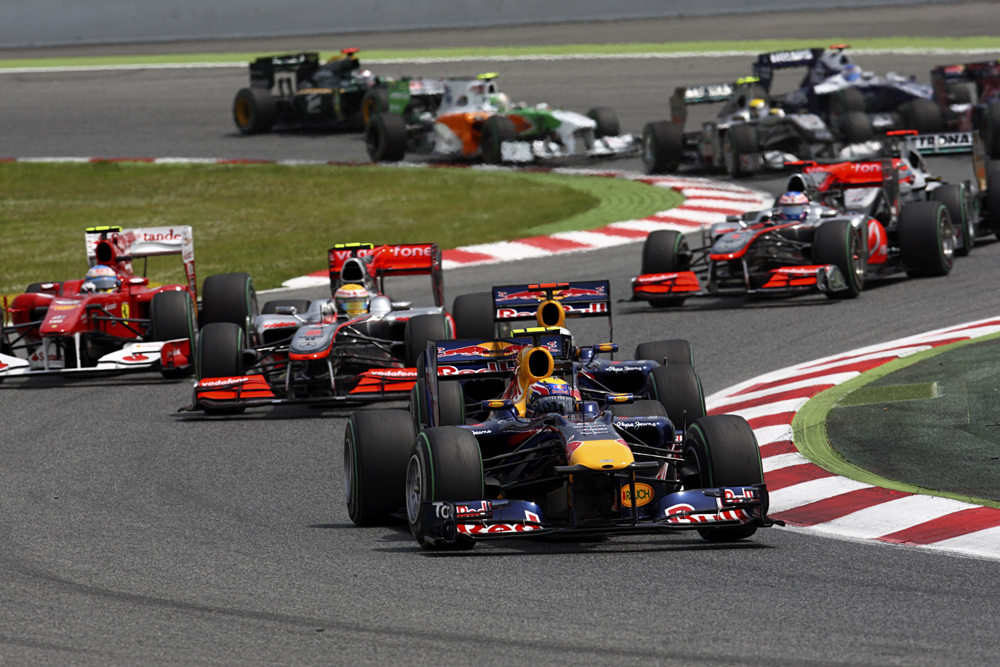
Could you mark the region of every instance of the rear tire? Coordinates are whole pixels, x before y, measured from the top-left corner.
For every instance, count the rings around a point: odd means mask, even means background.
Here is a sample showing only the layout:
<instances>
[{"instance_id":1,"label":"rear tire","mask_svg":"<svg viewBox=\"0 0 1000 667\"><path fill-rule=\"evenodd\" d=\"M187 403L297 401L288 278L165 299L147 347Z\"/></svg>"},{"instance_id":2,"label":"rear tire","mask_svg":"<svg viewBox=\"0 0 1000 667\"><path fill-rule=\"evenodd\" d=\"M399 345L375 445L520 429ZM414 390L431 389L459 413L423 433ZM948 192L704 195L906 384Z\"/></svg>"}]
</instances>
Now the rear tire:
<instances>
[{"instance_id":1,"label":"rear tire","mask_svg":"<svg viewBox=\"0 0 1000 667\"><path fill-rule=\"evenodd\" d=\"M873 138L874 132L870 121L867 115L862 112L848 112L842 119L840 129L845 141L850 144L867 142Z\"/></svg>"},{"instance_id":2,"label":"rear tire","mask_svg":"<svg viewBox=\"0 0 1000 667\"><path fill-rule=\"evenodd\" d=\"M988 224L991 230L995 233L1000 240L1000 171L989 176L987 184L986 201L988 212Z\"/></svg>"},{"instance_id":3,"label":"rear tire","mask_svg":"<svg viewBox=\"0 0 1000 667\"><path fill-rule=\"evenodd\" d=\"M246 329L258 314L257 296L251 277L245 273L230 273L211 276L205 279L202 289L202 325L226 322L232 323Z\"/></svg>"},{"instance_id":4,"label":"rear tire","mask_svg":"<svg viewBox=\"0 0 1000 667\"><path fill-rule=\"evenodd\" d=\"M971 196L963 183L953 183L944 185L932 191L931 199L942 203L946 206L953 225L953 229L959 236L955 243L954 254L958 256L967 256L975 244L976 230L974 225Z\"/></svg>"},{"instance_id":5,"label":"rear tire","mask_svg":"<svg viewBox=\"0 0 1000 667\"><path fill-rule=\"evenodd\" d=\"M421 353L425 352L428 341L449 340L447 320L443 314L428 314L415 316L407 322L404 344L405 348L405 362L408 367L415 367Z\"/></svg>"},{"instance_id":6,"label":"rear tire","mask_svg":"<svg viewBox=\"0 0 1000 667\"><path fill-rule=\"evenodd\" d=\"M197 357L197 318L193 300L187 291L180 290L156 293L150 303L150 330L153 341L165 341L181 339L189 340L191 354L190 365L184 369L174 369L160 368L163 377L181 377L191 375L194 371L194 361Z\"/></svg>"},{"instance_id":7,"label":"rear tire","mask_svg":"<svg viewBox=\"0 0 1000 667\"><path fill-rule=\"evenodd\" d=\"M827 292L828 297L834 299L856 298L863 290L868 257L867 239L854 229L849 220L839 219L826 222L817 228L813 241L813 262L818 265L832 264L838 267L843 274L847 289Z\"/></svg>"},{"instance_id":8,"label":"rear tire","mask_svg":"<svg viewBox=\"0 0 1000 667\"><path fill-rule=\"evenodd\" d=\"M742 155L751 155L759 153L759 147L755 128L748 124L737 124L729 127L723 142L723 159L727 173L733 178L738 178L749 175L751 171L744 168L740 160Z\"/></svg>"},{"instance_id":9,"label":"rear tire","mask_svg":"<svg viewBox=\"0 0 1000 667\"><path fill-rule=\"evenodd\" d=\"M831 117L845 117L849 114L858 112L863 113L865 110L865 101L864 96L861 91L854 87L848 87L830 94L829 101L829 111Z\"/></svg>"},{"instance_id":10,"label":"rear tire","mask_svg":"<svg viewBox=\"0 0 1000 667\"><path fill-rule=\"evenodd\" d=\"M659 230L649 234L644 243L643 247L641 271L642 275L661 273L670 273L688 270L689 266L689 249L685 236L676 230ZM685 297L667 297L648 300L653 307L675 307L680 306L685 302Z\"/></svg>"},{"instance_id":11,"label":"rear tire","mask_svg":"<svg viewBox=\"0 0 1000 667\"><path fill-rule=\"evenodd\" d=\"M247 135L268 132L273 126L277 118L276 103L269 90L262 88L252 87L239 90L233 102L233 116L235 124L242 134Z\"/></svg>"},{"instance_id":12,"label":"rear tire","mask_svg":"<svg viewBox=\"0 0 1000 667\"><path fill-rule=\"evenodd\" d=\"M587 116L596 122L596 126L594 135L597 139L610 136L616 136L620 135L620 126L619 121L614 111L609 108L603 107L596 107L591 109L587 112Z\"/></svg>"},{"instance_id":13,"label":"rear tire","mask_svg":"<svg viewBox=\"0 0 1000 667\"><path fill-rule=\"evenodd\" d=\"M763 473L758 444L752 430L746 420L736 415L717 415L700 419L689 428L685 436L683 449L685 462L681 472L685 490L691 489L748 486L763 483ZM730 542L750 537L756 532L757 526L751 524L732 528L698 529L699 533L704 540L715 542Z\"/></svg>"},{"instance_id":14,"label":"rear tire","mask_svg":"<svg viewBox=\"0 0 1000 667\"><path fill-rule=\"evenodd\" d=\"M704 396L700 378L693 366L683 365L671 365L654 368L650 373L647 392L649 396L662 404L676 431L683 428L706 415Z\"/></svg>"},{"instance_id":15,"label":"rear tire","mask_svg":"<svg viewBox=\"0 0 1000 667\"><path fill-rule=\"evenodd\" d=\"M280 307L295 307L297 315L303 315L309 310L310 301L305 299L280 299L266 302L259 313L263 315L272 314L277 314L276 309Z\"/></svg>"},{"instance_id":16,"label":"rear tire","mask_svg":"<svg viewBox=\"0 0 1000 667\"><path fill-rule=\"evenodd\" d=\"M243 328L228 322L207 324L200 332L197 354L197 379L228 377L239 377L244 375L244 369L242 352L245 345L245 334Z\"/></svg>"},{"instance_id":17,"label":"rear tire","mask_svg":"<svg viewBox=\"0 0 1000 667\"><path fill-rule=\"evenodd\" d=\"M898 236L901 258L907 269L907 273L912 277L927 277L948 275L953 265L953 251L954 245L952 225L946 206L940 201L906 203L901 212L898 227Z\"/></svg>"},{"instance_id":18,"label":"rear tire","mask_svg":"<svg viewBox=\"0 0 1000 667\"><path fill-rule=\"evenodd\" d=\"M455 338L467 338L492 339L496 337L493 308L493 298L491 292L458 295L453 302L452 314L455 324Z\"/></svg>"},{"instance_id":19,"label":"rear tire","mask_svg":"<svg viewBox=\"0 0 1000 667\"><path fill-rule=\"evenodd\" d=\"M980 130L985 146L987 157L991 159L1000 159L1000 102L994 102L986 106L981 118Z\"/></svg>"},{"instance_id":20,"label":"rear tire","mask_svg":"<svg viewBox=\"0 0 1000 667\"><path fill-rule=\"evenodd\" d=\"M915 130L919 133L937 133L945 131L944 118L941 110L934 101L922 98L916 98L900 106L899 111L906 127L902 129L910 129Z\"/></svg>"},{"instance_id":21,"label":"rear tire","mask_svg":"<svg viewBox=\"0 0 1000 667\"><path fill-rule=\"evenodd\" d=\"M647 124L643 129L642 138L642 159L647 173L651 174L676 172L682 160L684 144L683 128L679 125L669 121L661 121Z\"/></svg>"},{"instance_id":22,"label":"rear tire","mask_svg":"<svg viewBox=\"0 0 1000 667\"><path fill-rule=\"evenodd\" d=\"M635 348L634 360L651 360L663 365L694 365L693 354L689 341L680 339L667 340L641 343Z\"/></svg>"},{"instance_id":23,"label":"rear tire","mask_svg":"<svg viewBox=\"0 0 1000 667\"><path fill-rule=\"evenodd\" d=\"M502 154L502 143L508 141L514 141L517 137L516 129L512 121L505 116L493 115L483 123L481 137L481 151L483 160L488 163L499 164L503 161Z\"/></svg>"},{"instance_id":24,"label":"rear tire","mask_svg":"<svg viewBox=\"0 0 1000 667\"><path fill-rule=\"evenodd\" d=\"M414 441L406 471L405 488L408 522L412 533L419 544L426 549L441 548L427 542L427 528L424 520L423 503L430 501L448 501L477 500L485 497L484 482L481 453L477 441L469 430L452 427L431 428L419 434ZM456 542L456 548L468 548L472 546L469 542Z\"/></svg>"},{"instance_id":25,"label":"rear tire","mask_svg":"<svg viewBox=\"0 0 1000 667\"><path fill-rule=\"evenodd\" d=\"M360 410L351 416L345 431L343 460L344 490L349 516L356 525L363 526L379 525L392 522L392 514L405 507L405 484L408 459L416 435L408 412L404 410Z\"/></svg>"},{"instance_id":26,"label":"rear tire","mask_svg":"<svg viewBox=\"0 0 1000 667\"><path fill-rule=\"evenodd\" d=\"M378 113L373 116L367 124L365 130L366 149L370 159L375 162L397 162L404 158L408 138L405 120L401 115L389 113Z\"/></svg>"}]
</instances>

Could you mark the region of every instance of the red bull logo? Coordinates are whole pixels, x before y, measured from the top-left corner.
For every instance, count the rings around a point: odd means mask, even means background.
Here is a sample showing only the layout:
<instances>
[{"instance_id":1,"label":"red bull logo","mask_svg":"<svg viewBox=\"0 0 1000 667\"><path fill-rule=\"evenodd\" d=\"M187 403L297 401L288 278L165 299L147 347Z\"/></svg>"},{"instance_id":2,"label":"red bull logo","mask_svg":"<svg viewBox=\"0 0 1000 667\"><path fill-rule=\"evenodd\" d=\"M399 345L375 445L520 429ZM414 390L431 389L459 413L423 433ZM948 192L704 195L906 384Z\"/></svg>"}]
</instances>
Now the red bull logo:
<instances>
[{"instance_id":1,"label":"red bull logo","mask_svg":"<svg viewBox=\"0 0 1000 667\"><path fill-rule=\"evenodd\" d=\"M455 348L437 347L437 355L438 359L459 356L468 356L491 357L499 356L506 351L515 352L523 346L501 342L488 342L490 343L476 344Z\"/></svg>"}]
</instances>

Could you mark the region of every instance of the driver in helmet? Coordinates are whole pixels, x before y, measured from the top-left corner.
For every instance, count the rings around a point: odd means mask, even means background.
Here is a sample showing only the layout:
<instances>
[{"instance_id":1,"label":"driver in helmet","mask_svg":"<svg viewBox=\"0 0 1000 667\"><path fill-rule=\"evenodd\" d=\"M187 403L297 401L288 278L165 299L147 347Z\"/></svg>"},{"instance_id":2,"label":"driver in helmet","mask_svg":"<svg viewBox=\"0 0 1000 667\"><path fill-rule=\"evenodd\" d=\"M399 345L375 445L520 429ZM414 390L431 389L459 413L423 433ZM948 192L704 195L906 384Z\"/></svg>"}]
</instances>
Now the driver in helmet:
<instances>
[{"instance_id":1,"label":"driver in helmet","mask_svg":"<svg viewBox=\"0 0 1000 667\"><path fill-rule=\"evenodd\" d=\"M781 221L803 221L807 217L810 203L808 197L800 191L788 191L781 196L777 203L777 219Z\"/></svg>"},{"instance_id":2,"label":"driver in helmet","mask_svg":"<svg viewBox=\"0 0 1000 667\"><path fill-rule=\"evenodd\" d=\"M370 293L364 286L357 284L350 283L341 286L336 291L334 295L334 301L338 315L345 316L350 319L369 313L371 297Z\"/></svg>"},{"instance_id":3,"label":"driver in helmet","mask_svg":"<svg viewBox=\"0 0 1000 667\"><path fill-rule=\"evenodd\" d=\"M110 293L114 291L120 286L121 282L116 273L111 267L104 265L97 265L90 268L85 275L84 282L81 286L81 291L88 292Z\"/></svg>"},{"instance_id":4,"label":"driver in helmet","mask_svg":"<svg viewBox=\"0 0 1000 667\"><path fill-rule=\"evenodd\" d=\"M575 412L576 400L572 394L572 387L564 380L550 377L536 382L529 387L526 405L526 413L528 417L536 417L546 414L554 413L562 415L568 415Z\"/></svg>"}]
</instances>

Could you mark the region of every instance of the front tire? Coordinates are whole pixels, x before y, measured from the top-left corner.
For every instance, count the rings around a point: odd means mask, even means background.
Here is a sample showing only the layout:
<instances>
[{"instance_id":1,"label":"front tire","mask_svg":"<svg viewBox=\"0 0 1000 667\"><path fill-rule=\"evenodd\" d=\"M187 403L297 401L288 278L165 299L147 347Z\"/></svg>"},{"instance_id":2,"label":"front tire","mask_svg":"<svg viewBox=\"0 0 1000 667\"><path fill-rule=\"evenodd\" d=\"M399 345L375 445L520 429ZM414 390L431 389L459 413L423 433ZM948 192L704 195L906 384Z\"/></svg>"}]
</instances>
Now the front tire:
<instances>
[{"instance_id":1,"label":"front tire","mask_svg":"<svg viewBox=\"0 0 1000 667\"><path fill-rule=\"evenodd\" d=\"M901 210L898 227L898 235L901 259L906 266L908 275L912 277L924 277L943 276L949 273L953 265L954 238L951 220L945 205L937 201L907 203Z\"/></svg>"},{"instance_id":2,"label":"front tire","mask_svg":"<svg viewBox=\"0 0 1000 667\"><path fill-rule=\"evenodd\" d=\"M934 101L922 98L916 98L898 107L906 129L915 130L919 133L938 133L946 131L942 111Z\"/></svg>"},{"instance_id":3,"label":"front tire","mask_svg":"<svg viewBox=\"0 0 1000 667\"><path fill-rule=\"evenodd\" d=\"M634 360L651 360L663 365L694 365L693 354L689 341L681 339L668 340L640 343L635 350Z\"/></svg>"},{"instance_id":4,"label":"front tire","mask_svg":"<svg viewBox=\"0 0 1000 667\"><path fill-rule=\"evenodd\" d=\"M429 341L445 340L449 339L448 325L445 316L441 314L428 314L414 317L409 320L406 327L404 344L405 352L405 362L408 367L416 367L420 354L425 352Z\"/></svg>"},{"instance_id":5,"label":"front tire","mask_svg":"<svg viewBox=\"0 0 1000 667\"><path fill-rule=\"evenodd\" d=\"M669 121L650 122L643 128L641 156L647 173L652 174L676 172L682 160L684 144L683 128L679 125Z\"/></svg>"},{"instance_id":6,"label":"front tire","mask_svg":"<svg viewBox=\"0 0 1000 667\"><path fill-rule=\"evenodd\" d=\"M763 483L763 473L758 444L752 430L746 420L736 415L717 415L700 419L690 426L685 436L683 451L685 461L681 473L685 490L691 489L748 486ZM756 532L757 526L750 524L731 528L710 528L697 530L704 540L714 542L730 542L750 537Z\"/></svg>"},{"instance_id":7,"label":"front tire","mask_svg":"<svg viewBox=\"0 0 1000 667\"><path fill-rule=\"evenodd\" d=\"M620 135L620 126L618 118L614 111L609 108L603 107L596 107L591 109L587 112L587 116L596 122L596 126L594 135L597 139L610 136L616 136Z\"/></svg>"},{"instance_id":8,"label":"front tire","mask_svg":"<svg viewBox=\"0 0 1000 667\"><path fill-rule=\"evenodd\" d=\"M484 482L481 453L475 437L468 430L454 427L442 427L429 429L419 434L413 444L406 472L405 483L405 493L408 522L413 535L422 548L429 549L440 548L428 541L428 527L425 522L424 503L432 501L448 501L477 500L485 497ZM468 547L472 544L459 542L455 546L459 548Z\"/></svg>"},{"instance_id":9,"label":"front tire","mask_svg":"<svg viewBox=\"0 0 1000 667\"><path fill-rule=\"evenodd\" d=\"M753 155L759 153L759 147L755 128L748 124L737 124L729 128L723 141L723 155L725 168L730 177L735 179L749 175L751 171L744 168L740 159L743 155Z\"/></svg>"},{"instance_id":10,"label":"front tire","mask_svg":"<svg viewBox=\"0 0 1000 667\"><path fill-rule=\"evenodd\" d=\"M151 336L153 341L165 341L183 339L189 340L192 363L197 357L197 319L194 302L187 291L180 290L156 293L150 303ZM161 374L165 377L180 377L190 375L194 372L195 363L182 370L161 368Z\"/></svg>"},{"instance_id":11,"label":"front tire","mask_svg":"<svg viewBox=\"0 0 1000 667\"><path fill-rule=\"evenodd\" d=\"M1000 159L1000 102L993 102L986 107L982 116L980 126L980 130L985 146L987 156L991 159Z\"/></svg>"},{"instance_id":12,"label":"front tire","mask_svg":"<svg viewBox=\"0 0 1000 667\"><path fill-rule=\"evenodd\" d=\"M706 415L704 396L700 378L693 366L683 365L671 365L656 367L649 373L647 394L662 404L675 429L681 429Z\"/></svg>"},{"instance_id":13,"label":"front tire","mask_svg":"<svg viewBox=\"0 0 1000 667\"><path fill-rule=\"evenodd\" d=\"M842 219L825 222L817 228L813 241L813 262L818 265L832 264L838 267L843 274L847 289L827 292L827 297L835 299L856 298L863 289L868 258L866 238L852 226L849 220Z\"/></svg>"},{"instance_id":14,"label":"front tire","mask_svg":"<svg viewBox=\"0 0 1000 667\"><path fill-rule=\"evenodd\" d=\"M245 273L230 273L211 276L205 279L202 289L202 325L227 322L247 329L259 312L256 293L251 277Z\"/></svg>"},{"instance_id":15,"label":"front tire","mask_svg":"<svg viewBox=\"0 0 1000 667\"><path fill-rule=\"evenodd\" d=\"M361 115L365 128L375 115L388 112L389 108L388 101L388 90L385 88L373 88L366 93L363 98L361 104Z\"/></svg>"},{"instance_id":16,"label":"front tire","mask_svg":"<svg viewBox=\"0 0 1000 667\"><path fill-rule=\"evenodd\" d=\"M930 199L943 203L948 211L954 229L958 234L962 244L955 243L954 254L960 256L967 256L975 245L976 230L974 225L971 196L964 184L946 184L932 191Z\"/></svg>"},{"instance_id":17,"label":"front tire","mask_svg":"<svg viewBox=\"0 0 1000 667\"><path fill-rule=\"evenodd\" d=\"M391 515L405 506L405 478L409 453L416 435L408 412L404 410L360 410L351 416L345 431L343 462L345 500L351 520L358 526L382 525L391 521Z\"/></svg>"},{"instance_id":18,"label":"front tire","mask_svg":"<svg viewBox=\"0 0 1000 667\"><path fill-rule=\"evenodd\" d=\"M504 142L516 140L517 134L513 121L505 116L493 115L483 123L481 137L481 152L484 161L491 164L499 164L503 161L502 152L502 146Z\"/></svg>"},{"instance_id":19,"label":"front tire","mask_svg":"<svg viewBox=\"0 0 1000 667\"><path fill-rule=\"evenodd\" d=\"M366 150L370 159L375 162L398 162L404 158L408 138L405 120L401 115L389 113L376 113L368 122L365 129Z\"/></svg>"},{"instance_id":20,"label":"front tire","mask_svg":"<svg viewBox=\"0 0 1000 667\"><path fill-rule=\"evenodd\" d=\"M649 234L644 243L642 257L641 274L672 273L689 269L690 253L686 239L683 234L675 230L658 230ZM683 305L686 297L666 297L650 299L650 304L655 307L677 307Z\"/></svg>"}]
</instances>

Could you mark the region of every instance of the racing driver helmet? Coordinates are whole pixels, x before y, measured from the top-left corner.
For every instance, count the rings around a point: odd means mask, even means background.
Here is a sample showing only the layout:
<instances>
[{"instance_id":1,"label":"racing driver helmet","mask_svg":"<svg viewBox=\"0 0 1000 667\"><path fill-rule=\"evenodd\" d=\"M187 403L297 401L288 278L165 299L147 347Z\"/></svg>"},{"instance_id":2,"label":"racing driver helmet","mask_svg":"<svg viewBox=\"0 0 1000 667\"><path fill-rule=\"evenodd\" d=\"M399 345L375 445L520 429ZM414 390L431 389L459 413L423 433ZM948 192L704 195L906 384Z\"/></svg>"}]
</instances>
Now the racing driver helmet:
<instances>
[{"instance_id":1,"label":"racing driver helmet","mask_svg":"<svg viewBox=\"0 0 1000 667\"><path fill-rule=\"evenodd\" d=\"M576 402L570 385L564 380L550 377L537 381L529 387L526 405L526 413L528 417L535 417L550 413L565 415L575 412Z\"/></svg>"},{"instance_id":2,"label":"racing driver helmet","mask_svg":"<svg viewBox=\"0 0 1000 667\"><path fill-rule=\"evenodd\" d=\"M341 286L336 291L334 295L334 300L338 314L342 314L351 317L355 317L369 313L370 302L371 296L367 289L361 285L350 283Z\"/></svg>"},{"instance_id":3,"label":"racing driver helmet","mask_svg":"<svg viewBox=\"0 0 1000 667\"><path fill-rule=\"evenodd\" d=\"M797 191L788 191L781 196L777 203L779 220L793 220L802 221L806 218L809 208L809 200L807 196L801 192Z\"/></svg>"},{"instance_id":4,"label":"racing driver helmet","mask_svg":"<svg viewBox=\"0 0 1000 667\"><path fill-rule=\"evenodd\" d=\"M112 292L120 286L120 281L115 271L111 267L104 265L97 265L90 268L85 275L83 289L104 293Z\"/></svg>"}]
</instances>

